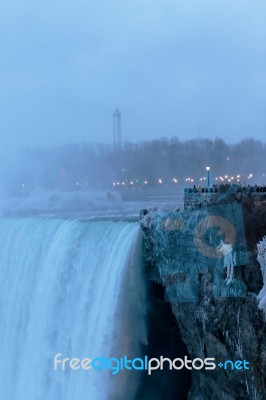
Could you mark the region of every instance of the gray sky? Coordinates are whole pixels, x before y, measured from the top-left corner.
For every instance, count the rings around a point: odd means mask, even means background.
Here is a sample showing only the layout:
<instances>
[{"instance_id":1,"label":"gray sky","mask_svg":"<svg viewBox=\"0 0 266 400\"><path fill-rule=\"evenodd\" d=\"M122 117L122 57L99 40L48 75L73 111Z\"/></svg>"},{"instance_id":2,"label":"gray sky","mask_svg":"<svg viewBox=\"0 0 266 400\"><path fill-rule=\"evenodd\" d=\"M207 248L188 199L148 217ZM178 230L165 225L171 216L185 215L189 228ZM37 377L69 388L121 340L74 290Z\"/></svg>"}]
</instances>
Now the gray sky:
<instances>
[{"instance_id":1,"label":"gray sky","mask_svg":"<svg viewBox=\"0 0 266 400\"><path fill-rule=\"evenodd\" d=\"M48 0L8 0L0 4L0 98L1 144L43 145L85 141L112 142L112 113L118 104L122 113L122 127L123 139L134 141L175 135L183 139L197 137L199 128L200 136L209 138L222 137L229 142L235 142L247 136L264 139L266 128L266 0Z\"/></svg>"}]
</instances>

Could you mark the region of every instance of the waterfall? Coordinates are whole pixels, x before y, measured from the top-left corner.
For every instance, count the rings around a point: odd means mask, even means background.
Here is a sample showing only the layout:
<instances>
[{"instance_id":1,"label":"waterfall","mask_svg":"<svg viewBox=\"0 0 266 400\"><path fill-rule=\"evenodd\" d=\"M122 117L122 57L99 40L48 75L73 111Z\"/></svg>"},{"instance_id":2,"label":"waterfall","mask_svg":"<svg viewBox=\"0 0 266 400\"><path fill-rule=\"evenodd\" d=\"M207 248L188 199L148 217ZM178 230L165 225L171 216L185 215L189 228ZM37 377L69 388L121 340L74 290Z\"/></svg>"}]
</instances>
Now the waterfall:
<instances>
[{"instance_id":1,"label":"waterfall","mask_svg":"<svg viewBox=\"0 0 266 400\"><path fill-rule=\"evenodd\" d=\"M137 357L141 355L141 342L146 341L145 316L145 292L141 267L141 234L137 223L125 222L30 218L2 218L0 222L0 280L1 284L0 303L0 386L3 400L81 400L133 399L138 387L138 377L128 371L113 376L110 371L54 369L54 358L57 353L61 353L63 358L121 357L125 355Z\"/></svg>"}]
</instances>

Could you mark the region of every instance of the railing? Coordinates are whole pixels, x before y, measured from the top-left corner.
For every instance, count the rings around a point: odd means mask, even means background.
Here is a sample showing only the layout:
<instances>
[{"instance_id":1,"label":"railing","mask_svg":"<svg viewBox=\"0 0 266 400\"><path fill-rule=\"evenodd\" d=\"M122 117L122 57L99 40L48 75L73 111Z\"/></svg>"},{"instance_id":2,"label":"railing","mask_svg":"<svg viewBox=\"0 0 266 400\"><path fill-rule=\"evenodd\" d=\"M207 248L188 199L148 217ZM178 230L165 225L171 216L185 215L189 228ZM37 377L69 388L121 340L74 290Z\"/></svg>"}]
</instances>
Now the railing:
<instances>
[{"instance_id":1,"label":"railing","mask_svg":"<svg viewBox=\"0 0 266 400\"><path fill-rule=\"evenodd\" d=\"M258 201L266 200L266 186L251 186L243 187L236 185L226 186L228 185L224 185L216 186L211 187L202 187L186 188L184 192L184 209L193 208L199 208L210 205L214 205L223 202L240 202L244 198L251 198Z\"/></svg>"}]
</instances>

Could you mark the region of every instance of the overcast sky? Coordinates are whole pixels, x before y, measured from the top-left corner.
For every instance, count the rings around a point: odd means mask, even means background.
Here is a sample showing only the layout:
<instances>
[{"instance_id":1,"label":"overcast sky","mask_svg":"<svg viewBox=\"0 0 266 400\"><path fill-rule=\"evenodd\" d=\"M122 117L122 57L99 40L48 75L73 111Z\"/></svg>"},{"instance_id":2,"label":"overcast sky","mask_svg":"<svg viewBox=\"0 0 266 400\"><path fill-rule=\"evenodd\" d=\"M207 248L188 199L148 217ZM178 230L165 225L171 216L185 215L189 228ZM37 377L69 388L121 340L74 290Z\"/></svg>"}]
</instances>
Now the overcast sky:
<instances>
[{"instance_id":1,"label":"overcast sky","mask_svg":"<svg viewBox=\"0 0 266 400\"><path fill-rule=\"evenodd\" d=\"M136 141L176 135L182 139L190 139L198 136L211 138L222 137L229 142L235 142L247 136L265 139L266 126L266 0L51 0L8 0L0 3L0 100L1 144L41 145L88 141L97 142L112 142L112 113L118 105L122 114L122 134L124 140Z\"/></svg>"}]
</instances>

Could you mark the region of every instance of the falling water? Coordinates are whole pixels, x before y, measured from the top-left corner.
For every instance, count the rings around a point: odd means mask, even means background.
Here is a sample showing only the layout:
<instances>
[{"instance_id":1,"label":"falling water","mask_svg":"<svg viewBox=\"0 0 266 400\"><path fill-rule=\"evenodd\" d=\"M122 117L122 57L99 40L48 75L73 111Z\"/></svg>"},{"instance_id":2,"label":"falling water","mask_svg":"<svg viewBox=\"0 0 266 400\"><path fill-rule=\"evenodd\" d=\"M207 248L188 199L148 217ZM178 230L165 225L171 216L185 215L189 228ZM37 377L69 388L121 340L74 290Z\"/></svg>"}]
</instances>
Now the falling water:
<instances>
[{"instance_id":1,"label":"falling water","mask_svg":"<svg viewBox=\"0 0 266 400\"><path fill-rule=\"evenodd\" d=\"M69 368L54 370L53 362L55 354L62 353L62 357L92 358L101 356L116 357L127 355L139 356L141 351L141 341L145 340L144 305L144 286L142 277L140 248L141 240L138 224L126 222L102 221L93 222L78 220L30 218L20 219L0 219L0 280L1 284L0 305L0 384L3 400L79 400L84 399L97 400L134 398L138 383L137 378L121 372L115 376L109 371L78 370L74 371Z\"/></svg>"}]
</instances>

